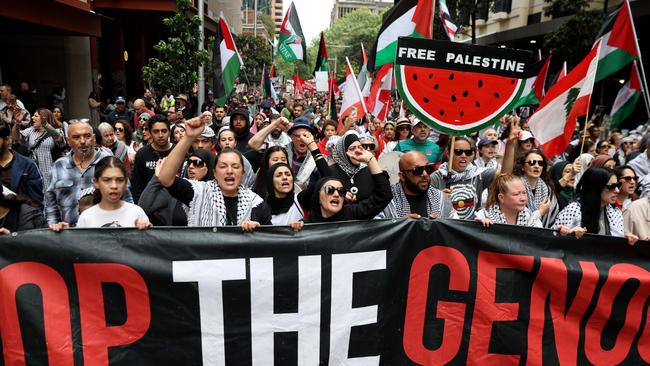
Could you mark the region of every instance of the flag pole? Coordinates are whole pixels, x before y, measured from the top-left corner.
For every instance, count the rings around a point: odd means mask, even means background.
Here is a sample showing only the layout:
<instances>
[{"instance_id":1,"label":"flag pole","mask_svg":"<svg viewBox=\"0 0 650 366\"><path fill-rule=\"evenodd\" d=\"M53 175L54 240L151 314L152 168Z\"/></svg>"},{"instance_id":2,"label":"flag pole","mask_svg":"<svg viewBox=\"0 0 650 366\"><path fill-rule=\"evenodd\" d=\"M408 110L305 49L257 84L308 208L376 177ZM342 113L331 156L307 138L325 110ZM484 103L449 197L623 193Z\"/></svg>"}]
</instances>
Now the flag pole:
<instances>
[{"instance_id":1,"label":"flag pole","mask_svg":"<svg viewBox=\"0 0 650 366\"><path fill-rule=\"evenodd\" d=\"M589 123L589 115L588 117L589 111L589 105L587 108L587 113L585 116L585 121L583 130L581 138L581 144L579 152L581 153L579 154L580 156L583 152L583 150L586 138L587 132L587 127Z\"/></svg>"},{"instance_id":2,"label":"flag pole","mask_svg":"<svg viewBox=\"0 0 650 366\"><path fill-rule=\"evenodd\" d=\"M650 102L648 99L648 89L645 70L644 70L641 52L637 37L636 36L637 34L629 2L629 0L624 0L625 5L630 16L630 22L632 27L633 35L638 56L639 61L638 65L642 75L640 78L644 89L642 93L644 100L648 117L650 117Z\"/></svg>"}]
</instances>

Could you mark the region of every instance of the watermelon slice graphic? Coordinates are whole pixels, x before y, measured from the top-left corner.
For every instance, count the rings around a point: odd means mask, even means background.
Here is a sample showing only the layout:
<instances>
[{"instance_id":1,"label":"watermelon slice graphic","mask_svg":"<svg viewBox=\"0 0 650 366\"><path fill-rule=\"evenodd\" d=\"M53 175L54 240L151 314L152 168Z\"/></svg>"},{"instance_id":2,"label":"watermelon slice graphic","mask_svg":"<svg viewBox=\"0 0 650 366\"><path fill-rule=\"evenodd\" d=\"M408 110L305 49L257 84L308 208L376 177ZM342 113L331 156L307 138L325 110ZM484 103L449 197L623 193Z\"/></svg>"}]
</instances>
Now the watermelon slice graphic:
<instances>
[{"instance_id":1,"label":"watermelon slice graphic","mask_svg":"<svg viewBox=\"0 0 650 366\"><path fill-rule=\"evenodd\" d=\"M511 110L523 91L525 80L515 78L475 72L415 66L396 65L396 80L399 91L404 101L412 112L432 127L440 131L455 134L467 134L498 122L499 118Z\"/></svg>"}]
</instances>

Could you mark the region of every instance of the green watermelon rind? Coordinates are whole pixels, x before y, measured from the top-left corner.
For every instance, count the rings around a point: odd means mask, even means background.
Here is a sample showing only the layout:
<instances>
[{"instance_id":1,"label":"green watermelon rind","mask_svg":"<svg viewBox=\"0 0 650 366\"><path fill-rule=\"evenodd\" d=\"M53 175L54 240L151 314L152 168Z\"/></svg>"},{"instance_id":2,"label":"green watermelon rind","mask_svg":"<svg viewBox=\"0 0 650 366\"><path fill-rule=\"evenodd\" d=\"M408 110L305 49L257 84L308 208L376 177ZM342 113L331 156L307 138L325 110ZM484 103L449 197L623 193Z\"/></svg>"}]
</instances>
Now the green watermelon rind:
<instances>
[{"instance_id":1,"label":"green watermelon rind","mask_svg":"<svg viewBox=\"0 0 650 366\"><path fill-rule=\"evenodd\" d=\"M483 119L473 123L470 128L460 128L463 126L453 125L446 122L440 121L424 112L419 109L419 105L414 99L406 88L403 82L403 73L406 65L396 65L395 77L398 90L404 102L415 115L421 120L436 130L452 135L466 135L480 130L485 127L499 123L501 117L511 111L521 96L525 86L525 79L518 79L518 84L508 100L502 107ZM438 71L443 69L434 69Z\"/></svg>"}]
</instances>

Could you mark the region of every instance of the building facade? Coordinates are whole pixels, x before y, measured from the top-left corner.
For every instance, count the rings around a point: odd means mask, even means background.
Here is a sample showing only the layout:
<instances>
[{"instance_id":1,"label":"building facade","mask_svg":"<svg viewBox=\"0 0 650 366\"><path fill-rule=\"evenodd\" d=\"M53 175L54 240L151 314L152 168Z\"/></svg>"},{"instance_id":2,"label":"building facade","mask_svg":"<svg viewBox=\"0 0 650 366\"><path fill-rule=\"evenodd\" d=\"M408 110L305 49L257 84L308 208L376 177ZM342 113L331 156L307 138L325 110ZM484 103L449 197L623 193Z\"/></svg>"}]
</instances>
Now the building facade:
<instances>
[{"instance_id":1,"label":"building facade","mask_svg":"<svg viewBox=\"0 0 650 366\"><path fill-rule=\"evenodd\" d=\"M367 9L371 12L377 14L381 13L385 10L393 6L393 1L364 0L335 0L333 6L330 19L330 26L338 19L347 14L359 9Z\"/></svg>"}]
</instances>

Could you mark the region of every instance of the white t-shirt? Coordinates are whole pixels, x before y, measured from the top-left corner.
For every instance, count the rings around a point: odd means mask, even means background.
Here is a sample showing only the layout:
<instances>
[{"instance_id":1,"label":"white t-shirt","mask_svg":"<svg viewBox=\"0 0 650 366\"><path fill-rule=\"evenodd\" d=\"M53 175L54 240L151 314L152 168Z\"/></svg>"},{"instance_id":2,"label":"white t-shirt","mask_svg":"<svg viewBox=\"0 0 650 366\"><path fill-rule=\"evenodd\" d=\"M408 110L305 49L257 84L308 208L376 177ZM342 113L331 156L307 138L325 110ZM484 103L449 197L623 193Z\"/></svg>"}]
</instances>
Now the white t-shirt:
<instances>
[{"instance_id":1,"label":"white t-shirt","mask_svg":"<svg viewBox=\"0 0 650 366\"><path fill-rule=\"evenodd\" d=\"M135 220L137 219L149 221L149 220L143 209L136 205L128 202L123 202L123 206L115 210L105 210L99 207L99 205L95 205L85 210L79 217L76 227L83 228L112 227L135 227Z\"/></svg>"}]
</instances>

